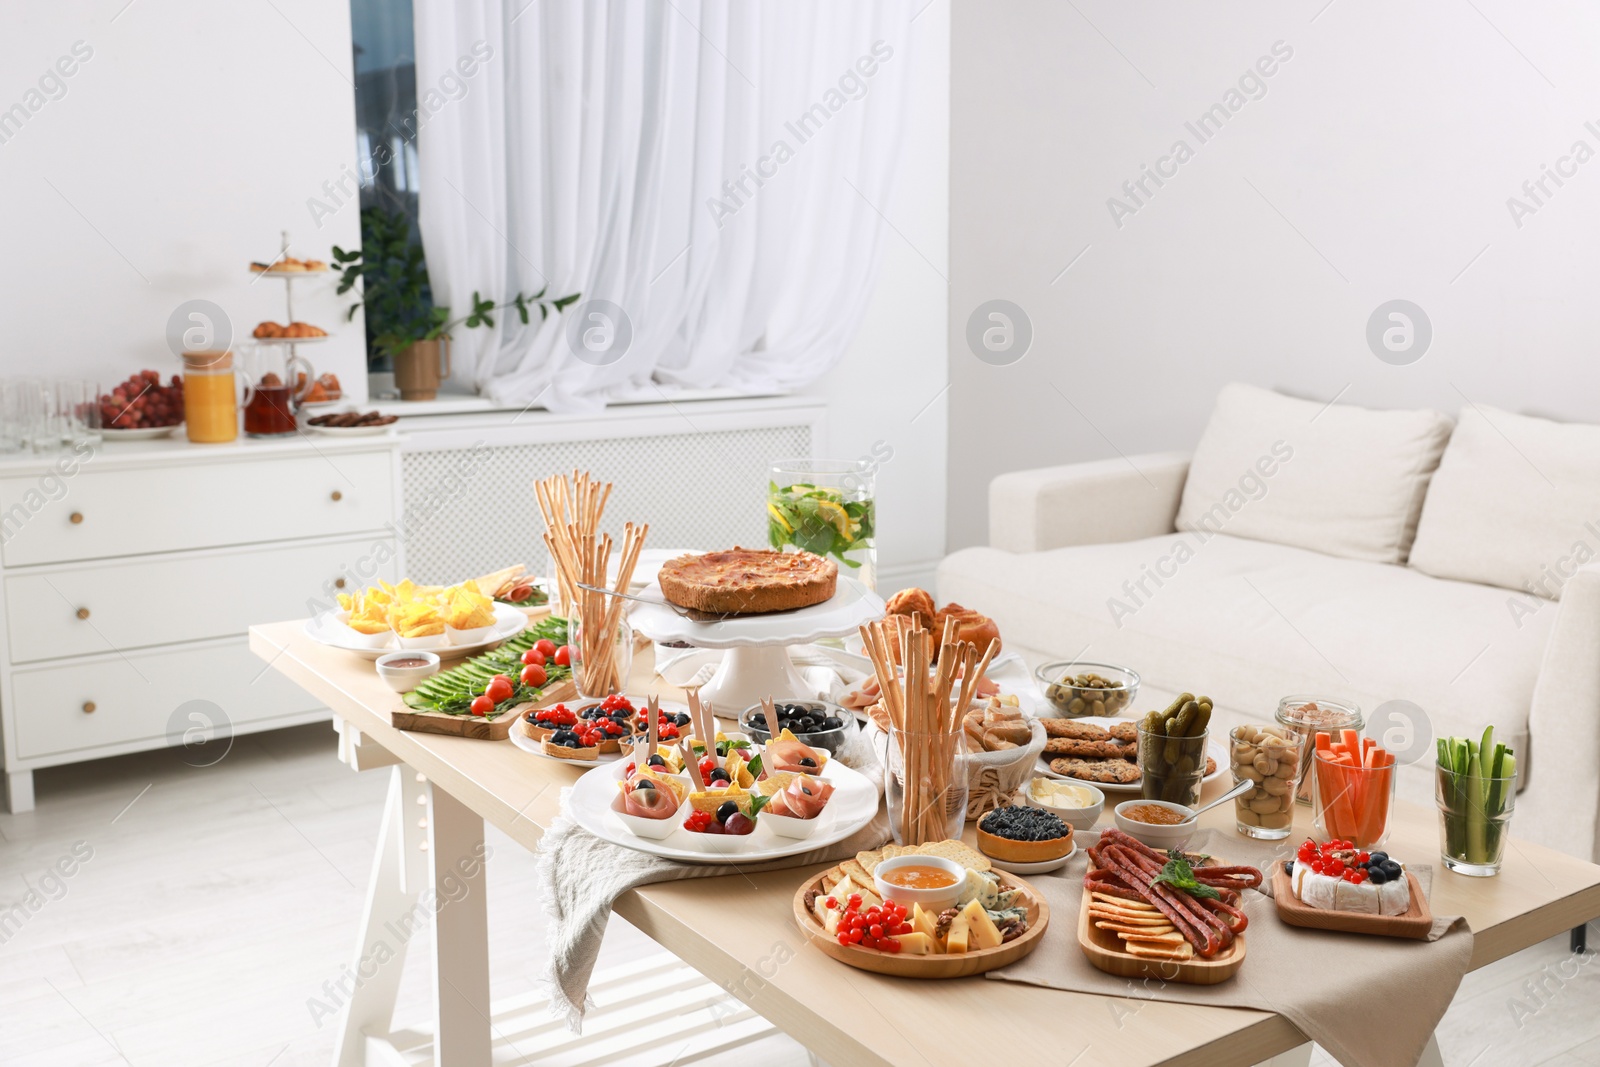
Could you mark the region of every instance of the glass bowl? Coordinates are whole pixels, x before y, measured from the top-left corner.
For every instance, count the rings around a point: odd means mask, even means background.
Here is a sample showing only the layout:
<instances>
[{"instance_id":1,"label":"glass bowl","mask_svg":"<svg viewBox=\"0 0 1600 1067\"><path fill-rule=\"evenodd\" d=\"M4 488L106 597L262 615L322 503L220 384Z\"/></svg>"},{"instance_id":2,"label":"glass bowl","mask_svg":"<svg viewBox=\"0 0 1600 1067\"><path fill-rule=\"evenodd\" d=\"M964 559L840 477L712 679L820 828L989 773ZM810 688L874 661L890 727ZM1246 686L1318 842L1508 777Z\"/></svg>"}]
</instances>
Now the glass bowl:
<instances>
[{"instance_id":1,"label":"glass bowl","mask_svg":"<svg viewBox=\"0 0 1600 1067\"><path fill-rule=\"evenodd\" d=\"M1139 690L1141 677L1131 669L1111 664L1083 661L1056 661L1040 665L1034 673L1041 692L1060 717L1075 718L1117 716L1130 710ZM1079 685L1075 683L1085 674L1096 676L1106 684Z\"/></svg>"}]
</instances>

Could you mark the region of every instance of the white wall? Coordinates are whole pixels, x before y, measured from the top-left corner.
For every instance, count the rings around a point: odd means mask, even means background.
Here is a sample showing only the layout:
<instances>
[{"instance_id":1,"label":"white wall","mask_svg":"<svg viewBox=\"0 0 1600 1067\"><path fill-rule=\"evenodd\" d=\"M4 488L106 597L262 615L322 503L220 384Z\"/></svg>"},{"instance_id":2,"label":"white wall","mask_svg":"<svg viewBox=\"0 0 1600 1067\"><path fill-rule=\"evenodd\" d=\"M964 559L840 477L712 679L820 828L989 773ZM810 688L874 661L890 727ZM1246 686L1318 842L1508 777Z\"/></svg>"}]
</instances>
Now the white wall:
<instances>
[{"instance_id":1,"label":"white wall","mask_svg":"<svg viewBox=\"0 0 1600 1067\"><path fill-rule=\"evenodd\" d=\"M990 3L956 0L952 38L950 548L986 540L985 485L1005 470L1193 445L1219 386L1234 379L1377 407L1431 406L1454 413L1470 401L1573 420L1600 421L1600 245L1600 9L1569 1L1524 6L1505 0L1387 4L1369 0L1151 5L1102 0ZM1013 300L1031 320L1035 340L1020 363L984 365L966 346L967 317L983 300ZM1409 367L1380 363L1364 340L1370 313L1394 297L1418 303L1433 322L1432 348ZM1206 144L1186 128L1280 40L1294 53ZM1118 228L1106 202L1183 138L1195 153ZM1517 226L1506 202L1580 140L1596 154Z\"/></svg>"},{"instance_id":2,"label":"white wall","mask_svg":"<svg viewBox=\"0 0 1600 1067\"><path fill-rule=\"evenodd\" d=\"M106 387L138 369L180 370L164 339L168 317L182 302L200 297L224 307L238 336L265 319L284 321L283 282L249 276L247 262L276 255L282 230L289 229L294 255L328 259L332 244L359 245L359 211L353 203L316 227L305 202L355 161L349 6L343 2L275 0L273 4L221 4L190 0L155 3L102 0L92 4L15 4L0 17L0 110L31 102L26 95L78 41L93 54L64 80L65 95L46 101L0 144L0 322L0 374L40 373L97 376ZM297 283L296 316L336 333L332 341L300 349L320 370L337 372L349 395L366 397L362 317L346 324L331 281Z\"/></svg>"},{"instance_id":3,"label":"white wall","mask_svg":"<svg viewBox=\"0 0 1600 1067\"><path fill-rule=\"evenodd\" d=\"M913 102L904 136L897 186L889 203L874 205L890 220L876 290L861 330L841 363L809 391L829 401L829 453L840 458L863 458L893 452L877 473L879 587L884 593L913 583L931 587L934 567L944 553L946 460L948 407L945 323L948 312L950 43L950 0L934 0L890 43L914 65L910 93Z\"/></svg>"}]
</instances>

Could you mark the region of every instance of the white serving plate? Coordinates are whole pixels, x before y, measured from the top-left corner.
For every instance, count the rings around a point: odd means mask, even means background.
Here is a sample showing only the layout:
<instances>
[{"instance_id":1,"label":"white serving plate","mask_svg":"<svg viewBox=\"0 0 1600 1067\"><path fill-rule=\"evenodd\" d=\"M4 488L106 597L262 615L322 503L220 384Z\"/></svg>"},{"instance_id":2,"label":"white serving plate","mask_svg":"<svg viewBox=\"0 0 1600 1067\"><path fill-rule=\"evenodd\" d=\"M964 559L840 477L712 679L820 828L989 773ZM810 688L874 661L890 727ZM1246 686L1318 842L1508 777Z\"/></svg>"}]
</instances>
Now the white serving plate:
<instances>
[{"instance_id":1,"label":"white serving plate","mask_svg":"<svg viewBox=\"0 0 1600 1067\"><path fill-rule=\"evenodd\" d=\"M579 778L566 797L565 811L578 825L602 839L636 851L685 862L716 864L747 864L801 854L841 841L868 824L879 810L880 798L876 784L858 772L831 759L826 766L826 778L836 787L813 834L803 839L784 838L757 819L756 831L744 838L717 839L719 845L731 840L740 844L729 851L713 850L682 827L681 823L662 840L642 839L624 827L610 807L618 787L613 767L596 767Z\"/></svg>"},{"instance_id":2,"label":"white serving plate","mask_svg":"<svg viewBox=\"0 0 1600 1067\"><path fill-rule=\"evenodd\" d=\"M386 642L375 647L362 647L355 639L353 632L339 621L336 612L324 612L307 621L303 631L313 640L325 646L349 652L369 660L375 660L381 655L401 649L397 638L392 633ZM486 640L466 645L448 645L427 649L438 654L442 661L449 661L493 648L527 628L529 616L520 609L495 603L495 626L493 636Z\"/></svg>"},{"instance_id":3,"label":"white serving plate","mask_svg":"<svg viewBox=\"0 0 1600 1067\"><path fill-rule=\"evenodd\" d=\"M399 424L394 423L372 426L340 427L315 425L307 422L302 429L330 436L339 437L364 437L385 435L393 432Z\"/></svg>"},{"instance_id":4,"label":"white serving plate","mask_svg":"<svg viewBox=\"0 0 1600 1067\"><path fill-rule=\"evenodd\" d=\"M1049 767L1049 759L1062 757L1041 752L1036 768L1036 774L1054 779L1093 785L1108 796L1116 795L1126 799L1140 794L1141 782L1126 784L1090 782L1057 773ZM1229 772L1226 749L1215 736L1207 739L1207 755L1216 762L1216 770L1202 778L1202 784L1209 783ZM1136 722L1137 720L1124 717L1090 717L1078 720L1106 727L1121 722Z\"/></svg>"},{"instance_id":5,"label":"white serving plate","mask_svg":"<svg viewBox=\"0 0 1600 1067\"><path fill-rule=\"evenodd\" d=\"M168 436L183 428L184 422L167 426L134 428L130 429L105 427L98 431L106 441L129 441L153 439Z\"/></svg>"},{"instance_id":6,"label":"white serving plate","mask_svg":"<svg viewBox=\"0 0 1600 1067\"><path fill-rule=\"evenodd\" d=\"M638 595L648 603L634 605L629 617L632 628L659 643L679 641L701 648L726 649L801 644L854 633L860 625L881 617L886 609L883 600L859 582L841 574L833 598L823 603L792 611L753 615L731 616L719 621L701 622L682 617L664 602L659 585L652 583Z\"/></svg>"},{"instance_id":7,"label":"white serving plate","mask_svg":"<svg viewBox=\"0 0 1600 1067\"><path fill-rule=\"evenodd\" d=\"M1007 872L1020 875L1029 875L1047 873L1064 867L1079 851L1075 836L1073 847L1066 855L1055 859L1035 862L1017 862L1003 861L988 856L992 866Z\"/></svg>"}]
</instances>

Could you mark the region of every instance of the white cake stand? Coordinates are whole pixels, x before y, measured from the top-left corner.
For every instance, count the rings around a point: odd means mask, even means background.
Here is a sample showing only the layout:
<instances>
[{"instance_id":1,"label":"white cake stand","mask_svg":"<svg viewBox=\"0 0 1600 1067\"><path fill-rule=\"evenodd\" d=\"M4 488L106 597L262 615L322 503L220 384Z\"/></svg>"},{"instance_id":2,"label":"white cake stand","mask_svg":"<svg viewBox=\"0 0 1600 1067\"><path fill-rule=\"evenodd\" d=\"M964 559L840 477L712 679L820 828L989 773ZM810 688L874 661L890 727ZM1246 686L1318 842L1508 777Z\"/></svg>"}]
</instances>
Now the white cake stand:
<instances>
[{"instance_id":1,"label":"white cake stand","mask_svg":"<svg viewBox=\"0 0 1600 1067\"><path fill-rule=\"evenodd\" d=\"M805 692L805 684L789 657L787 647L855 633L860 625L881 617L885 611L884 601L856 580L841 576L834 597L824 603L793 611L761 615L730 617L721 621L701 622L682 617L663 602L659 586L653 584L639 595L643 600L629 615L634 630L659 643L680 642L700 648L726 650L714 677L699 689L701 698L714 704L731 718L766 697L797 696Z\"/></svg>"}]
</instances>

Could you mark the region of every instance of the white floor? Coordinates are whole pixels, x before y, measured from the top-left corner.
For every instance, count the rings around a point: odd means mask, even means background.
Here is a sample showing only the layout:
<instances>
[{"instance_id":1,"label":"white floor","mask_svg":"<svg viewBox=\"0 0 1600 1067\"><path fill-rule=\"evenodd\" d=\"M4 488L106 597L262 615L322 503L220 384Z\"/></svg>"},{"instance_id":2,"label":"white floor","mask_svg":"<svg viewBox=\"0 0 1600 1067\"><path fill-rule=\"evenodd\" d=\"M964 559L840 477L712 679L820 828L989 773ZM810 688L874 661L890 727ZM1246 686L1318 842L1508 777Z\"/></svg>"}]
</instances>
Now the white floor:
<instances>
[{"instance_id":1,"label":"white floor","mask_svg":"<svg viewBox=\"0 0 1600 1067\"><path fill-rule=\"evenodd\" d=\"M336 761L332 729L321 725L243 738L217 767L195 770L167 752L125 757L37 774L38 810L23 816L0 815L0 1063L10 1067L236 1065L240 1067L327 1067L336 1033L333 1020L313 1016L313 1002L342 970L351 952L387 781L385 773L356 774ZM1441 1029L1445 1061L1451 1065L1600 1064L1600 967L1569 955L1564 935L1469 976ZM495 1001L533 996L544 949L531 855L490 828L491 969ZM780 1034L698 1062L786 1067L807 1062L803 1048ZM632 963L661 950L618 918L612 921L599 970ZM421 1023L426 1017L425 945L409 953L399 1021ZM559 1033L534 1021L516 1043L522 1053L546 1047ZM46 874L75 851L81 861L67 878ZM682 1049L664 1046L655 1062L672 1063ZM519 1063L523 1057L507 1047L502 1062Z\"/></svg>"}]
</instances>

